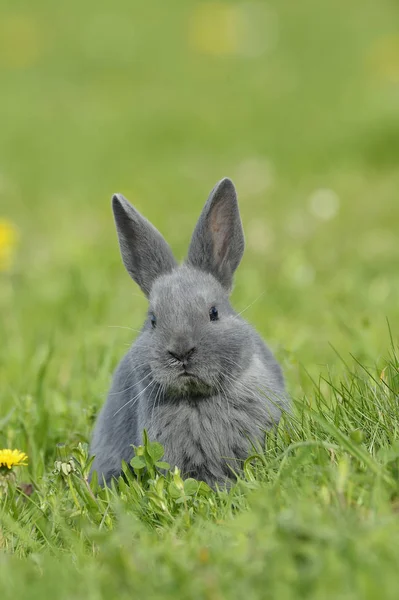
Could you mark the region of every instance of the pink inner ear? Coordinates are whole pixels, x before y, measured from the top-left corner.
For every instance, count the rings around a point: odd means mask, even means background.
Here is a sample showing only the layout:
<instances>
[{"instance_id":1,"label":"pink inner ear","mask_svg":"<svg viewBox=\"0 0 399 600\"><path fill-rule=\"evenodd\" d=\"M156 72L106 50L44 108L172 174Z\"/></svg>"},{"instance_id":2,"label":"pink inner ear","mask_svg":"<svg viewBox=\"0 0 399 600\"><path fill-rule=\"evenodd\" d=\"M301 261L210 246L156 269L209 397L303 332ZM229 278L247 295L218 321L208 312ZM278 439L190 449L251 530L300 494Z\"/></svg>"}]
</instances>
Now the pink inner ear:
<instances>
[{"instance_id":1,"label":"pink inner ear","mask_svg":"<svg viewBox=\"0 0 399 600\"><path fill-rule=\"evenodd\" d=\"M223 261L225 258L228 250L229 236L229 225L226 221L223 209L223 205L215 207L211 214L210 225L210 229L212 236L214 258L218 263Z\"/></svg>"}]
</instances>

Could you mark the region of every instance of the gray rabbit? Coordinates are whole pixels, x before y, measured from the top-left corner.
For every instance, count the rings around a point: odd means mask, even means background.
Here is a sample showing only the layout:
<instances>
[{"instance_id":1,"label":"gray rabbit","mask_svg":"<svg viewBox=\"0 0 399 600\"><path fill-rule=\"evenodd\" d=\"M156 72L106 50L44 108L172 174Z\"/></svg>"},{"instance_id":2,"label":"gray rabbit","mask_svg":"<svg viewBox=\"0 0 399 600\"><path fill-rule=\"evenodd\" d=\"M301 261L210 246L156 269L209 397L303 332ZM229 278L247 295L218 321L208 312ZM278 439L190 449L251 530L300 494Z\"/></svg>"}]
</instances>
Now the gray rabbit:
<instances>
[{"instance_id":1,"label":"gray rabbit","mask_svg":"<svg viewBox=\"0 0 399 600\"><path fill-rule=\"evenodd\" d=\"M244 238L235 188L231 180L226 177L216 185L209 196L193 234L186 261L180 267L176 262L170 248L159 232L119 194L113 195L112 204L123 262L128 272L149 300L148 314L140 334L117 368L107 400L97 420L91 446L91 454L95 455L93 468L107 483L121 473L121 460L129 462L134 454L132 445L141 445L143 428L147 430L150 440L160 442L165 448L164 460L181 469L182 474L202 480L211 485L224 483L239 469L251 448L251 444L264 441L265 432L275 425L288 405L281 368L258 334L234 311L229 302L234 273L244 253Z\"/></svg>"}]
</instances>

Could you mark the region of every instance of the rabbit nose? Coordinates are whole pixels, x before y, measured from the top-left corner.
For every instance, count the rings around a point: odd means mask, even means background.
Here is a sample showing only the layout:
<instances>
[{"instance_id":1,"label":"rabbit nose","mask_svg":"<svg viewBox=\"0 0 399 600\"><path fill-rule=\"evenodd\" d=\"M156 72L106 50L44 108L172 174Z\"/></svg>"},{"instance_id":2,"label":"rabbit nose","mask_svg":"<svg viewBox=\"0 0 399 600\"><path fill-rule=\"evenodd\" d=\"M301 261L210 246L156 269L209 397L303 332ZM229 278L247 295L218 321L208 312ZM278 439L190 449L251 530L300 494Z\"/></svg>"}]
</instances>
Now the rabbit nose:
<instances>
[{"instance_id":1,"label":"rabbit nose","mask_svg":"<svg viewBox=\"0 0 399 600\"><path fill-rule=\"evenodd\" d=\"M186 351L184 351L168 350L168 353L175 359L183 363L186 363L193 354L195 351L195 347L193 347Z\"/></svg>"}]
</instances>

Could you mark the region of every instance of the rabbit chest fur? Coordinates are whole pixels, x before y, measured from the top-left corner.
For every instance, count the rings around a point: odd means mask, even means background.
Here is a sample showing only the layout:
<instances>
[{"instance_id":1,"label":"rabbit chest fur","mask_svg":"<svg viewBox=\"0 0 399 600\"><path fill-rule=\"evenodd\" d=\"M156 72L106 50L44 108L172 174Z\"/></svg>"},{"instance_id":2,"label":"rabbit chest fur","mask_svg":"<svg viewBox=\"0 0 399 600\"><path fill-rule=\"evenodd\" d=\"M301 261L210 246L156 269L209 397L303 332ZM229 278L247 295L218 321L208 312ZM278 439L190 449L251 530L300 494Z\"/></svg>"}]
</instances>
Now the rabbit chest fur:
<instances>
[{"instance_id":1,"label":"rabbit chest fur","mask_svg":"<svg viewBox=\"0 0 399 600\"><path fill-rule=\"evenodd\" d=\"M142 433L145 428L150 438L161 443L165 450L164 460L181 469L183 475L203 480L211 485L224 482L239 470L253 444L263 443L265 433L279 421L282 411L289 409L281 368L256 331L233 310L229 301L233 275L242 257L244 241L234 186L230 180L224 179L214 188L205 206L194 232L186 261L178 266L169 247L156 229L121 196L114 196L113 205L122 256L127 270L148 297L149 309L141 333L116 370L107 400L97 420L90 449L95 456L93 467L106 482L120 474L122 459L129 463L134 453L132 446L142 444Z\"/></svg>"},{"instance_id":2,"label":"rabbit chest fur","mask_svg":"<svg viewBox=\"0 0 399 600\"><path fill-rule=\"evenodd\" d=\"M237 379L229 383L224 390L209 396L192 395L188 392L168 396L159 384L152 383L151 374L147 369L134 370L134 365L142 354L141 344L133 347L120 364L115 374L108 400L100 414L92 443L92 451L96 454L94 469L103 475L107 482L121 473L121 459L129 463L134 454L133 447L142 443L142 431L146 429L150 438L161 443L165 450L164 460L180 468L184 476L194 477L212 485L216 482L221 483L238 471L247 456L252 444L263 443L266 430L279 420L282 400L281 390L283 383L281 371L270 353L262 347L259 339L259 349L253 353L249 362Z\"/></svg>"}]
</instances>

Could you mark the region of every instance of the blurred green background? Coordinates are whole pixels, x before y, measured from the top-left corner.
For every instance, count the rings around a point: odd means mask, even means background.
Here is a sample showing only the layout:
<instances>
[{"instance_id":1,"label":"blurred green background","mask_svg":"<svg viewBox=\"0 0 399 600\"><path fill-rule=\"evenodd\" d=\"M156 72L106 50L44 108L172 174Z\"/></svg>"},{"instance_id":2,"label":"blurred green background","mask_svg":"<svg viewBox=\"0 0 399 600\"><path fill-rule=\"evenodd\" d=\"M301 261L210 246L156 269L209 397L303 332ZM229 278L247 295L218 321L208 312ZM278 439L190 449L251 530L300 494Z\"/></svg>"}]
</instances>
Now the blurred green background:
<instances>
[{"instance_id":1,"label":"blurred green background","mask_svg":"<svg viewBox=\"0 0 399 600\"><path fill-rule=\"evenodd\" d=\"M125 272L121 262L110 207L111 193L121 192L164 233L179 258L184 257L192 230L210 189L222 176L230 176L237 186L247 242L246 254L237 275L233 303L262 333L282 361L292 394L299 397L307 387L306 370L316 377L341 365L332 346L347 359L350 352L367 364L377 362L389 349L388 319L396 340L399 322L399 197L399 10L397 2L330 1L216 2L173 1L100 3L90 1L61 3L39 0L33 4L4 1L0 8L0 253L2 269L0 276L0 442L35 452L31 436L47 440L43 452L53 456L53 442L90 435L92 419L104 399L112 370L136 333L125 328L140 328L147 303Z\"/></svg>"}]
</instances>

